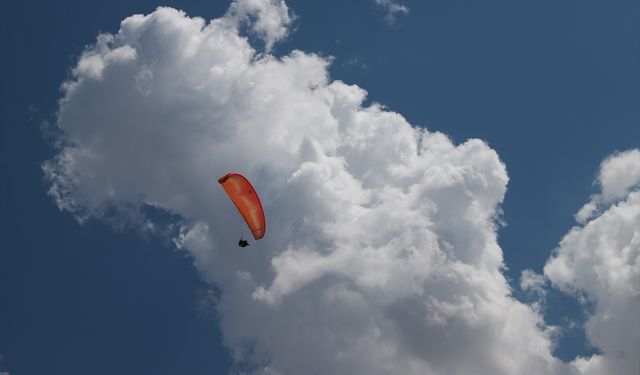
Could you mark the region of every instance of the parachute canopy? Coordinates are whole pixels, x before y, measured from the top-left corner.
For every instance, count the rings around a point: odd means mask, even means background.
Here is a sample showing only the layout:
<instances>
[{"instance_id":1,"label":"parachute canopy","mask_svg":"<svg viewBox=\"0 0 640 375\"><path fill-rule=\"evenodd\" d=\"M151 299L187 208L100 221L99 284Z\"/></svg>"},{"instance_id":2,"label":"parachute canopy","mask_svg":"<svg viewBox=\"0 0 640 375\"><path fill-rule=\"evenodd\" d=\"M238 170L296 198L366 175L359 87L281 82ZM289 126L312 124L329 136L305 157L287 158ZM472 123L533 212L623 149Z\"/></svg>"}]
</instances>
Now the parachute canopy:
<instances>
[{"instance_id":1,"label":"parachute canopy","mask_svg":"<svg viewBox=\"0 0 640 375\"><path fill-rule=\"evenodd\" d=\"M249 181L243 176L237 173L229 173L218 180L244 219L256 240L260 239L265 235L266 227L266 223L263 209L257 193Z\"/></svg>"}]
</instances>

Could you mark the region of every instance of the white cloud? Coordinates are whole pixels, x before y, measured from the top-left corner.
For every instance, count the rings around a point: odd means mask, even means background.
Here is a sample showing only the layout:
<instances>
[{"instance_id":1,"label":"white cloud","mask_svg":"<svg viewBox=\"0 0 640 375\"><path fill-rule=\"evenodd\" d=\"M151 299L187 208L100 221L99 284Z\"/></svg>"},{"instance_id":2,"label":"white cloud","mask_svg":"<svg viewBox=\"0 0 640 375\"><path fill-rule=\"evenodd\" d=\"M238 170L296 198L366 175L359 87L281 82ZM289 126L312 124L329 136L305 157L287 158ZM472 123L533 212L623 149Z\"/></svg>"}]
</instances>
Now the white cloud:
<instances>
[{"instance_id":1,"label":"white cloud","mask_svg":"<svg viewBox=\"0 0 640 375\"><path fill-rule=\"evenodd\" d=\"M543 272L555 286L566 292L579 296L581 300L591 302L594 306L586 325L586 331L589 341L603 354L576 360L574 364L583 374L637 374L640 370L640 282L640 189L632 188L637 182L637 177L631 178L640 162L640 153L636 149L609 157L602 163L599 178L603 191L599 199L601 205L614 199L619 201L600 208L604 211L581 226L574 227L562 240Z\"/></svg>"},{"instance_id":2,"label":"white cloud","mask_svg":"<svg viewBox=\"0 0 640 375\"><path fill-rule=\"evenodd\" d=\"M225 342L236 360L262 374L337 373L364 374L568 374L572 370L551 355L553 328L546 327L536 309L514 299L503 273L502 252L496 240L497 222L508 179L505 167L495 152L479 139L455 145L445 135L410 126L403 117L376 104L364 108L365 90L328 78L327 59L296 50L278 60L268 53L270 46L286 35L290 18L284 2L235 1L225 16L208 23L170 8L160 8L150 15L136 15L125 19L116 35L104 34L85 51L63 88L57 124L61 132L58 156L42 165L56 203L82 221L92 218L142 227L145 232L169 233L141 208L151 206L181 217L173 243L191 255L202 278L224 290L217 306ZM263 199L268 221L267 237L244 250L235 245L244 225L215 180L231 170L248 175ZM259 54L239 32L240 20L266 39L267 53ZM565 281L555 273L552 261L546 274L555 284L570 290L576 276ZM536 291L541 281L531 275L522 278L525 286ZM585 361L581 366L592 366L600 357Z\"/></svg>"},{"instance_id":3,"label":"white cloud","mask_svg":"<svg viewBox=\"0 0 640 375\"><path fill-rule=\"evenodd\" d=\"M527 269L522 271L520 281L520 288L524 291L532 293L537 296L543 297L546 293L545 286L546 281L543 275L538 274L531 270Z\"/></svg>"},{"instance_id":4,"label":"white cloud","mask_svg":"<svg viewBox=\"0 0 640 375\"><path fill-rule=\"evenodd\" d=\"M375 0L376 5L382 8L386 13L385 18L389 24L393 24L395 22L397 14L409 14L409 8L406 6L398 3L392 0Z\"/></svg>"},{"instance_id":5,"label":"white cloud","mask_svg":"<svg viewBox=\"0 0 640 375\"><path fill-rule=\"evenodd\" d=\"M293 20L293 16L290 12L284 0L233 0L225 17L218 19L218 21L230 24L237 28L243 24L249 24L253 32L262 38L266 44L266 50L270 51L274 44L287 36L287 28Z\"/></svg>"},{"instance_id":6,"label":"white cloud","mask_svg":"<svg viewBox=\"0 0 640 375\"><path fill-rule=\"evenodd\" d=\"M605 208L610 204L615 201L626 197L629 191L640 184L640 150L636 149L632 149L621 153L616 153L605 159L600 166L600 171L597 181L601 188L602 192L591 197L591 200L582 207L576 215L576 220L580 223L584 223L598 213L599 207L604 206Z\"/></svg>"},{"instance_id":7,"label":"white cloud","mask_svg":"<svg viewBox=\"0 0 640 375\"><path fill-rule=\"evenodd\" d=\"M634 149L625 152L614 154L603 161L599 176L599 181L602 187L602 197L605 202L610 202L617 199L623 198L628 195L629 190L640 183L640 150Z\"/></svg>"},{"instance_id":8,"label":"white cloud","mask_svg":"<svg viewBox=\"0 0 640 375\"><path fill-rule=\"evenodd\" d=\"M575 214L575 218L577 222L583 224L591 218L597 213L599 201L600 201L600 196L593 196L591 200L587 203Z\"/></svg>"}]
</instances>

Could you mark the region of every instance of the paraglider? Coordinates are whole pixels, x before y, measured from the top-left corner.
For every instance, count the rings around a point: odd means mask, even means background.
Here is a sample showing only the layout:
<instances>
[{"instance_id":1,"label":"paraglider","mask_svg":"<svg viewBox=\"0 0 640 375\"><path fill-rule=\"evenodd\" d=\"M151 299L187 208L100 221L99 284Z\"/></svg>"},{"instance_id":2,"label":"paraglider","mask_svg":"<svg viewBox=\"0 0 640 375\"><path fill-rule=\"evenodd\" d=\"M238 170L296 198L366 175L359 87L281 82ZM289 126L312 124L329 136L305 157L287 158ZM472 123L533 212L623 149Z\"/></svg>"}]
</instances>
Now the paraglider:
<instances>
[{"instance_id":1,"label":"paraglider","mask_svg":"<svg viewBox=\"0 0 640 375\"><path fill-rule=\"evenodd\" d=\"M236 207L251 231L255 241L264 237L266 230L266 223L263 208L257 193L249 181L243 176L237 173L229 173L218 180L229 197ZM242 237L238 243L239 247L244 247L249 246L249 242Z\"/></svg>"}]
</instances>

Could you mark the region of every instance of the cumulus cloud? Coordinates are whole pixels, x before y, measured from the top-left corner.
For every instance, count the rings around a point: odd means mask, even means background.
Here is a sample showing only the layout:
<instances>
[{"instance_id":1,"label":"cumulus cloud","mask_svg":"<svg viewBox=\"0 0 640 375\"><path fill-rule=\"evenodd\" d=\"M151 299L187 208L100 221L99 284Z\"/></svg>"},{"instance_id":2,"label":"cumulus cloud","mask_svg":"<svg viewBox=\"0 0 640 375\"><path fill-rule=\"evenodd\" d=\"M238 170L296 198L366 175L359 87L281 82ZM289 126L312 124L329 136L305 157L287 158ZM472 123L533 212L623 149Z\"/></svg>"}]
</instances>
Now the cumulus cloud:
<instances>
[{"instance_id":1,"label":"cumulus cloud","mask_svg":"<svg viewBox=\"0 0 640 375\"><path fill-rule=\"evenodd\" d=\"M617 199L624 198L628 194L630 189L637 186L640 182L640 150L635 149L624 152L615 154L603 161L599 176L599 181L602 187L602 197L605 202L609 202Z\"/></svg>"},{"instance_id":2,"label":"cumulus cloud","mask_svg":"<svg viewBox=\"0 0 640 375\"><path fill-rule=\"evenodd\" d=\"M543 297L546 293L545 286L546 281L543 275L538 274L531 270L527 269L522 272L520 280L520 288L524 291L532 293L537 296Z\"/></svg>"},{"instance_id":3,"label":"cumulus cloud","mask_svg":"<svg viewBox=\"0 0 640 375\"><path fill-rule=\"evenodd\" d=\"M231 4L225 17L218 19L218 21L227 23L237 28L244 24L248 24L253 32L257 35L262 38L266 45L266 50L270 51L274 44L285 37L288 31L288 27L294 19L293 15L289 10L284 0L234 0Z\"/></svg>"},{"instance_id":4,"label":"cumulus cloud","mask_svg":"<svg viewBox=\"0 0 640 375\"><path fill-rule=\"evenodd\" d=\"M640 358L638 354L640 347L640 190L637 185L640 174L640 150L632 150L612 155L602 163L598 180L602 188L602 193L596 196L599 205L609 205L599 208L603 211L594 218L595 208L582 225L575 227L565 236L544 268L544 273L554 286L566 292L577 296L583 301L592 303L594 307L586 323L586 331L589 341L603 353L587 358L578 358L573 365L584 374L637 374L640 370Z\"/></svg>"},{"instance_id":5,"label":"cumulus cloud","mask_svg":"<svg viewBox=\"0 0 640 375\"><path fill-rule=\"evenodd\" d=\"M552 334L535 308L515 300L503 273L503 257L495 235L508 179L506 170L495 151L475 138L456 146L445 134L411 126L402 116L376 104L364 107L365 89L329 79L327 59L297 50L277 59L267 50L286 34L290 17L283 1L235 1L225 15L208 23L171 8L160 8L148 15L134 15L123 20L117 33L100 35L95 44L85 50L64 86L58 114L58 155L43 164L51 195L61 209L71 213L80 221L96 219L170 236L175 246L190 254L201 277L223 290L217 305L224 340L242 371L264 374L562 374L576 371L551 356ZM267 213L267 236L243 251L235 246L244 226L216 179L230 171L242 172L253 181ZM573 241L565 240L544 274L565 290L590 290L591 283L569 272L574 266L556 267ZM266 39L267 53L258 53L243 34L239 21ZM525 287L536 290L542 282L532 274L523 278ZM167 212L174 220L167 225L152 212ZM596 344L606 348L611 338L605 332ZM595 364L595 359L582 362L583 369ZM607 266L626 265L626 257ZM595 323L592 338L601 335ZM630 283L625 294L638 290ZM622 235L630 231L616 226Z\"/></svg>"},{"instance_id":6,"label":"cumulus cloud","mask_svg":"<svg viewBox=\"0 0 640 375\"><path fill-rule=\"evenodd\" d=\"M385 17L386 21L390 24L395 23L397 15L401 14L405 14L405 15L409 13L409 8L406 6L396 2L392 0L375 0L376 5L384 10L386 14Z\"/></svg>"},{"instance_id":7,"label":"cumulus cloud","mask_svg":"<svg viewBox=\"0 0 640 375\"><path fill-rule=\"evenodd\" d=\"M624 152L614 154L604 160L601 165L597 181L601 188L601 193L592 196L591 200L582 207L576 215L576 220L581 223L584 223L598 213L599 207L606 207L613 202L626 197L629 191L640 184L640 150L636 149L632 149Z\"/></svg>"}]
</instances>

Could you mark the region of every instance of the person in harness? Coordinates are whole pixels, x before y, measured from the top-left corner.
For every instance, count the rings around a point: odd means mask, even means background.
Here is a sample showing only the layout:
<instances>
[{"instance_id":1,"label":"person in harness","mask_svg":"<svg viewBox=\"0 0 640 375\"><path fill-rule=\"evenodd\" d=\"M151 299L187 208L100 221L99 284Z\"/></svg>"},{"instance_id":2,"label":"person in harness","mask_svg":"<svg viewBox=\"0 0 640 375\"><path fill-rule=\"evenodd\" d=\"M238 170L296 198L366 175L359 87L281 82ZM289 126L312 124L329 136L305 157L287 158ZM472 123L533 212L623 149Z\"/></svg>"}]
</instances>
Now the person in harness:
<instances>
[{"instance_id":1,"label":"person in harness","mask_svg":"<svg viewBox=\"0 0 640 375\"><path fill-rule=\"evenodd\" d=\"M239 246L243 248L249 246L249 244L247 240L245 240L242 236L238 243L238 247Z\"/></svg>"}]
</instances>

